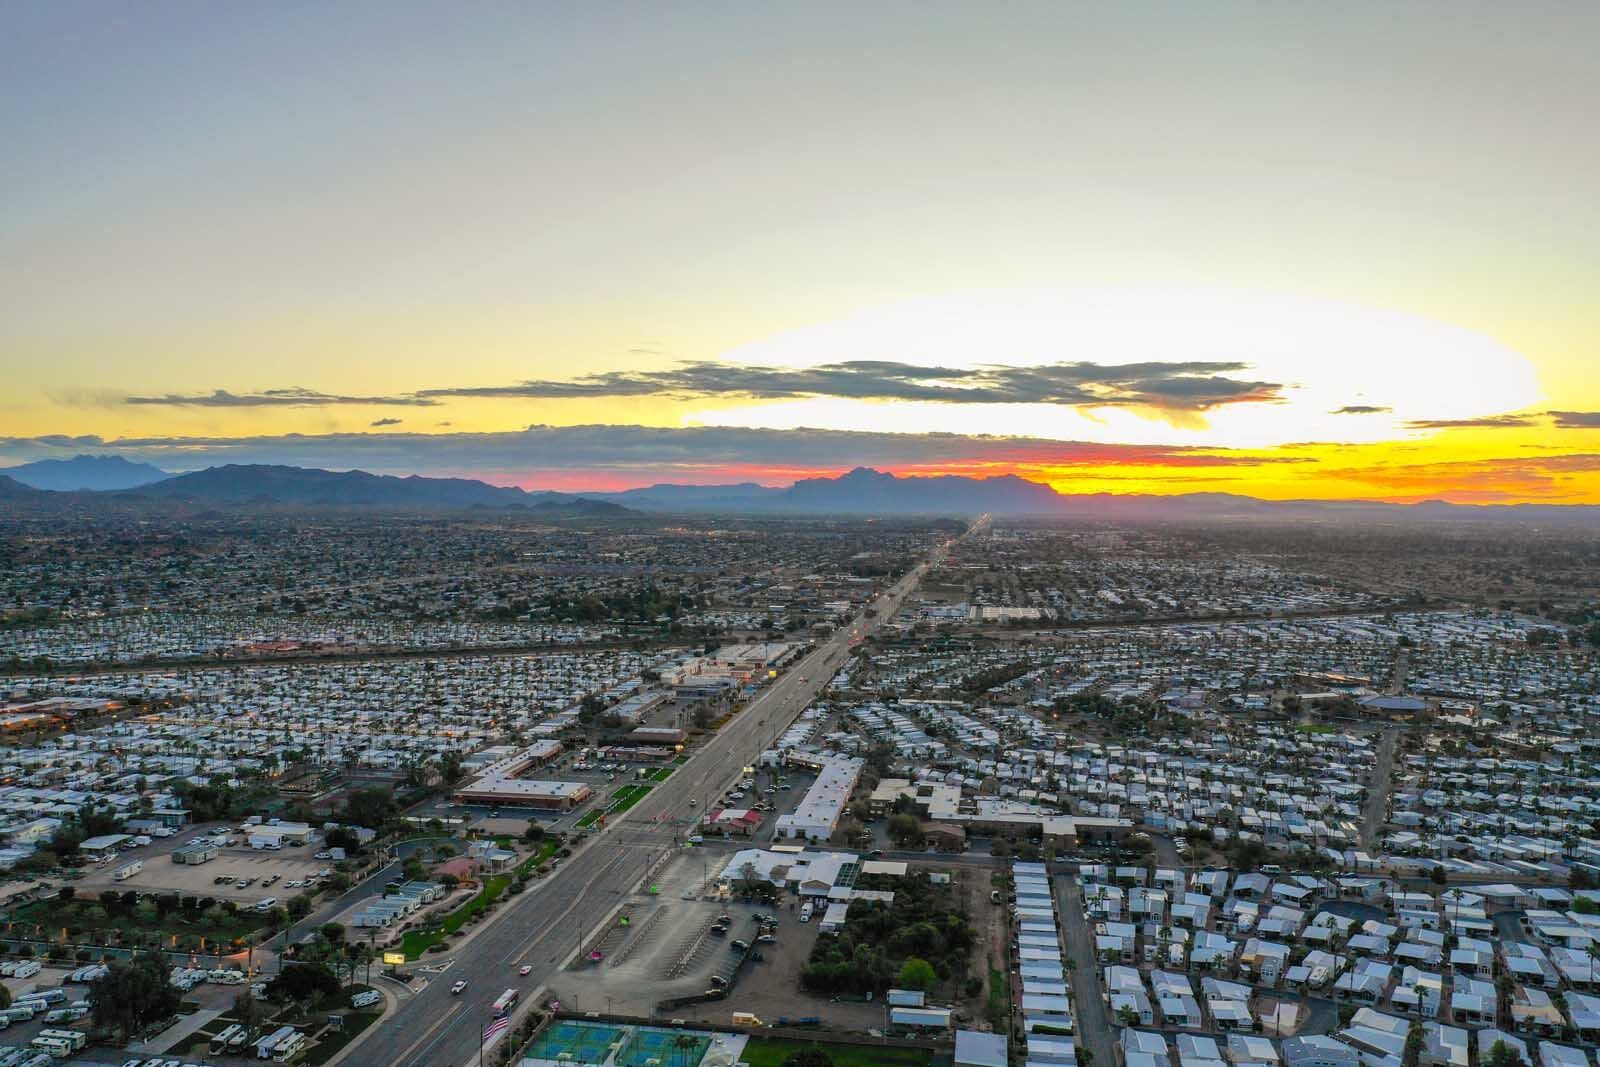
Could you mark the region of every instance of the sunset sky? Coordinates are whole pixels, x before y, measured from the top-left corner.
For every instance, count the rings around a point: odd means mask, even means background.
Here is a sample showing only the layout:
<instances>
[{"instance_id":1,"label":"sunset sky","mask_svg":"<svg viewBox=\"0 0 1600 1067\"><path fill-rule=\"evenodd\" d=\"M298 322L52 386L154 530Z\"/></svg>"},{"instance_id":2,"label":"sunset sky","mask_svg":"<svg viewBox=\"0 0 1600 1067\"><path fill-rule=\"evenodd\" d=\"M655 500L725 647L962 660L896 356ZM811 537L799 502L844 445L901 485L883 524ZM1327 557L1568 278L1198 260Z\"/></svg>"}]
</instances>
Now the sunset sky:
<instances>
[{"instance_id":1,"label":"sunset sky","mask_svg":"<svg viewBox=\"0 0 1600 1067\"><path fill-rule=\"evenodd\" d=\"M87 452L148 460L173 471L239 461L479 477L504 484L571 489L751 480L774 484L864 464L904 473L1018 473L1068 492L1232 492L1274 497L1600 502L1600 63L1600 4L1293 4L849 3L337 4L67 3L7 6L0 30L0 465Z\"/></svg>"}]
</instances>

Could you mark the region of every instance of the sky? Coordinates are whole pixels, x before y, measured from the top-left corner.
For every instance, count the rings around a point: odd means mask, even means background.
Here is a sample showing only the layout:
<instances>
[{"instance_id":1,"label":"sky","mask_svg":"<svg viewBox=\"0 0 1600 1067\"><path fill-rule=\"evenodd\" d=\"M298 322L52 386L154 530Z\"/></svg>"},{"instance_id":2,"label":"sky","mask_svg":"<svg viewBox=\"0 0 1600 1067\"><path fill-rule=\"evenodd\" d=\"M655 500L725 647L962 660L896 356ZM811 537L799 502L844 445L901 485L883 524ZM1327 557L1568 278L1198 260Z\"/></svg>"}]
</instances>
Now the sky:
<instances>
[{"instance_id":1,"label":"sky","mask_svg":"<svg viewBox=\"0 0 1600 1067\"><path fill-rule=\"evenodd\" d=\"M1600 201L1597 197L1600 5L1407 4L735 3L62 3L0 10L0 466L86 452L149 460L173 471L241 461L477 477L530 487L611 489L661 482L787 481L868 464L903 473L1016 473L1070 492L1234 492L1272 498L1600 502Z\"/></svg>"}]
</instances>

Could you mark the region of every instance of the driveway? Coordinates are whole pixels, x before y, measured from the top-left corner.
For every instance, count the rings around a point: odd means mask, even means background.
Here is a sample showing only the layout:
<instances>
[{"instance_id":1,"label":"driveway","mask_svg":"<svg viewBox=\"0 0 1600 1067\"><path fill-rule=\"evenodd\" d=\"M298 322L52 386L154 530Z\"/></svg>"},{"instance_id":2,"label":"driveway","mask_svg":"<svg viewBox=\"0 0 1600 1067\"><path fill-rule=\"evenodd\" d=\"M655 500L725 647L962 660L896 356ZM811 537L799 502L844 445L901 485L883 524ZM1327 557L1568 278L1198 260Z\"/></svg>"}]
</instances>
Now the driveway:
<instances>
[{"instance_id":1,"label":"driveway","mask_svg":"<svg viewBox=\"0 0 1600 1067\"><path fill-rule=\"evenodd\" d=\"M1067 957L1073 964L1070 974L1076 1013L1075 1041L1091 1050L1096 1064L1111 1067L1117 1063L1111 1032L1111 1024L1101 992L1091 930L1084 914L1082 891L1075 878L1067 875L1058 875L1057 906L1065 931Z\"/></svg>"}]
</instances>

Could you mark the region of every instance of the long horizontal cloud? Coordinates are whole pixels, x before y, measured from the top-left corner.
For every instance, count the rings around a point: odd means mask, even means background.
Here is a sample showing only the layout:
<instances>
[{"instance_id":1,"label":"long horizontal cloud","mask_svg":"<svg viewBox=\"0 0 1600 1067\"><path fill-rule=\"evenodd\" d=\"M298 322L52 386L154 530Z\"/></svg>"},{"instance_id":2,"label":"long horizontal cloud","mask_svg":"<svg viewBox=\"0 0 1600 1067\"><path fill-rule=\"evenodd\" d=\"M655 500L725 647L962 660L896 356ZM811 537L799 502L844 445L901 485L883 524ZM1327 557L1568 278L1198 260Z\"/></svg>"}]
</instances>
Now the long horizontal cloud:
<instances>
[{"instance_id":1,"label":"long horizontal cloud","mask_svg":"<svg viewBox=\"0 0 1600 1067\"><path fill-rule=\"evenodd\" d=\"M1538 425L1536 419L1528 416L1512 415L1508 414L1456 419L1432 419L1412 420L1405 423L1406 428L1422 430L1435 429L1479 428L1522 428Z\"/></svg>"},{"instance_id":2,"label":"long horizontal cloud","mask_svg":"<svg viewBox=\"0 0 1600 1067\"><path fill-rule=\"evenodd\" d=\"M1456 461L1353 467L1325 467L1318 472L1320 478L1356 482L1369 488L1374 495L1393 499L1426 499L1441 495L1441 486L1447 486L1450 499L1487 503L1521 500L1571 500L1570 482L1573 478L1600 473L1600 454L1583 453L1540 457L1516 456Z\"/></svg>"},{"instance_id":3,"label":"long horizontal cloud","mask_svg":"<svg viewBox=\"0 0 1600 1067\"><path fill-rule=\"evenodd\" d=\"M1113 365L1081 361L1035 366L988 365L971 368L928 367L892 361L858 360L801 368L772 368L709 362L685 362L673 368L651 371L611 371L565 380L532 380L510 385L422 390L418 398L462 397L551 399L661 395L688 397L737 396L764 400L816 397L982 404L1051 404L1081 407L1141 406L1194 412L1232 403L1268 402L1282 399L1282 384L1228 376L1247 369L1247 364L1225 361L1147 362Z\"/></svg>"},{"instance_id":4,"label":"long horizontal cloud","mask_svg":"<svg viewBox=\"0 0 1600 1067\"><path fill-rule=\"evenodd\" d=\"M1543 413L1554 420L1554 424L1557 428L1568 429L1600 429L1600 412L1559 411L1554 410Z\"/></svg>"},{"instance_id":5,"label":"long horizontal cloud","mask_svg":"<svg viewBox=\"0 0 1600 1067\"><path fill-rule=\"evenodd\" d=\"M364 396L332 394L300 388L284 388L238 394L219 389L203 394L168 394L125 397L124 403L132 405L231 408L270 407L295 407L377 405L414 406L435 406L438 401L425 397L405 394Z\"/></svg>"},{"instance_id":6,"label":"long horizontal cloud","mask_svg":"<svg viewBox=\"0 0 1600 1067\"><path fill-rule=\"evenodd\" d=\"M1106 444L1008 437L856 432L814 429L781 430L713 427L672 428L607 425L533 426L521 431L482 433L351 433L241 437L159 437L104 440L94 437L0 438L0 455L22 460L87 451L109 452L179 470L229 463L274 463L391 473L502 475L530 481L549 471L630 474L648 478L717 476L726 471L804 472L846 469L861 464L899 469L963 467L980 473L1023 467L1104 466L1126 464L1178 467L1232 467L1309 462L1301 457L1260 457L1221 450L1174 446Z\"/></svg>"},{"instance_id":7,"label":"long horizontal cloud","mask_svg":"<svg viewBox=\"0 0 1600 1067\"><path fill-rule=\"evenodd\" d=\"M1332 411L1331 414L1342 415L1362 415L1388 413L1393 409L1387 406L1353 404L1343 406Z\"/></svg>"}]
</instances>

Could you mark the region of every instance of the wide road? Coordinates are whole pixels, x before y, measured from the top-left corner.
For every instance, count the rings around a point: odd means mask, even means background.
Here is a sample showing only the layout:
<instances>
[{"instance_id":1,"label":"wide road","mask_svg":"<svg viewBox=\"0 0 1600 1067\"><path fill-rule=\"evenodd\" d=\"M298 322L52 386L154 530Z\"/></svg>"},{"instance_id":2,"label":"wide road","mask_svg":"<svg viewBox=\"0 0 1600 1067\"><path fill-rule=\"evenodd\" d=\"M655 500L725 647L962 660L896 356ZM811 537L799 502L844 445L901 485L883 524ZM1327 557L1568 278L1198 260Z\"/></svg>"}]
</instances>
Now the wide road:
<instances>
[{"instance_id":1,"label":"wide road","mask_svg":"<svg viewBox=\"0 0 1600 1067\"><path fill-rule=\"evenodd\" d=\"M778 738L849 657L852 648L882 621L892 617L929 569L948 553L948 541L877 597L869 609L856 616L785 673L706 742L673 775L653 788L647 799L619 817L555 871L524 894L508 898L486 928L445 957L451 965L361 1044L360 1061L394 1067L453 1067L477 1061L481 1029L490 1019L489 1005L506 987L531 992L548 981L627 897L635 891L652 862L677 845L682 828ZM469 983L462 995L451 995L448 988L459 979ZM534 968L529 978L519 978L515 972L524 963ZM986 516L974 523L969 532L983 528Z\"/></svg>"}]
</instances>

